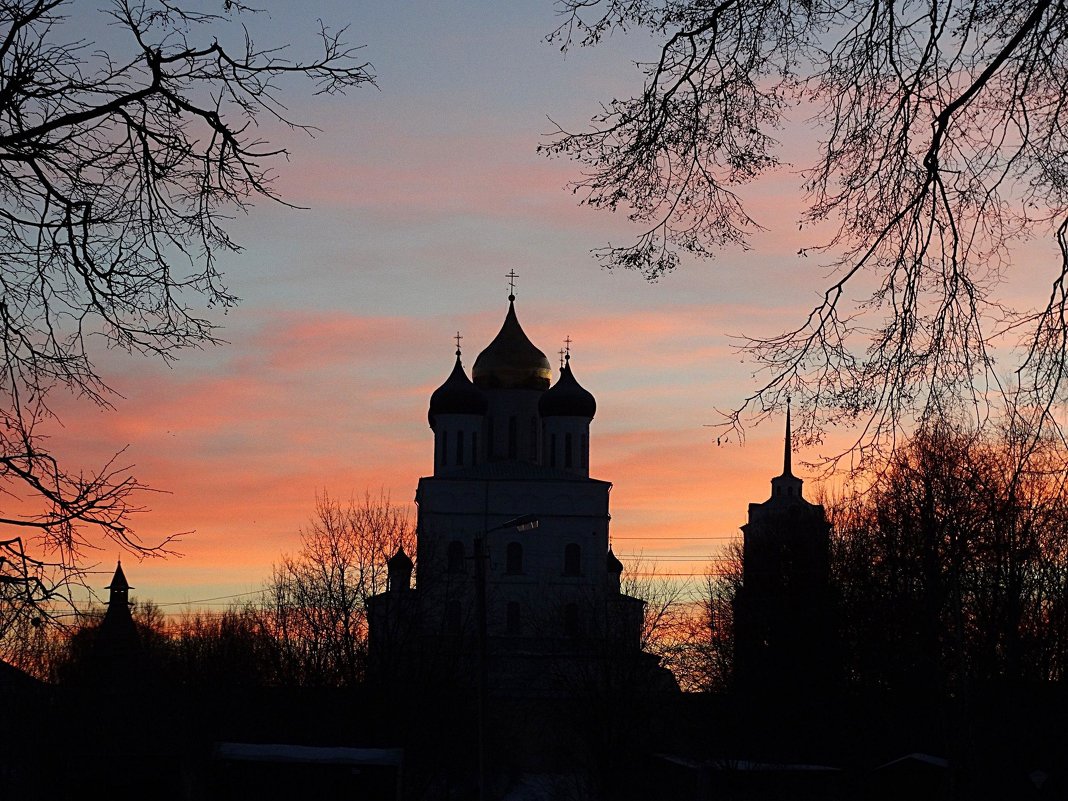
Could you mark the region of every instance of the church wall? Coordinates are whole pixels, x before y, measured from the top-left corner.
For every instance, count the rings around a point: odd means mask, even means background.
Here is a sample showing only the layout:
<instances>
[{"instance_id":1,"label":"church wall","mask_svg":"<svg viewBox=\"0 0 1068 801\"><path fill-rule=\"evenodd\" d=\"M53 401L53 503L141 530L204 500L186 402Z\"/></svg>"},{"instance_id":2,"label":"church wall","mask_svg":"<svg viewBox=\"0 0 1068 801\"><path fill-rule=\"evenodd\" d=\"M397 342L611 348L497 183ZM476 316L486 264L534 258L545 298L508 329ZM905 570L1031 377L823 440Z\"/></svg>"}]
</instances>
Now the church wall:
<instances>
[{"instance_id":1,"label":"church wall","mask_svg":"<svg viewBox=\"0 0 1068 801\"><path fill-rule=\"evenodd\" d=\"M485 445L482 415L454 414L439 414L435 422L434 475L444 475L468 467L474 466L485 460Z\"/></svg>"},{"instance_id":2,"label":"church wall","mask_svg":"<svg viewBox=\"0 0 1068 801\"><path fill-rule=\"evenodd\" d=\"M541 390L507 389L488 389L483 391L489 405L484 424L488 460L516 459L524 462L541 463L540 437L541 423L538 413L538 402L542 394Z\"/></svg>"},{"instance_id":3,"label":"church wall","mask_svg":"<svg viewBox=\"0 0 1068 801\"><path fill-rule=\"evenodd\" d=\"M544 419L542 441L543 464L551 468L564 470L584 477L589 475L589 419L577 417L551 417Z\"/></svg>"},{"instance_id":4,"label":"church wall","mask_svg":"<svg viewBox=\"0 0 1068 801\"><path fill-rule=\"evenodd\" d=\"M796 494L775 493L764 503L749 505L749 521L743 528L743 580L734 604L736 676L741 687L757 692L814 692L834 674L830 628L829 563L829 528L823 507L806 502L800 495L800 480L781 477L773 479L773 490L777 484L795 488Z\"/></svg>"},{"instance_id":5,"label":"church wall","mask_svg":"<svg viewBox=\"0 0 1068 801\"><path fill-rule=\"evenodd\" d=\"M488 553L486 578L488 626L491 636L508 634L507 604L512 601L520 605L524 637L548 626L547 621L563 621L564 607L571 603L583 608L582 618L591 618L587 609L602 604L609 585L605 556L608 546L608 486L606 482L422 480L419 492L419 588L426 593L427 608L444 608L451 601L466 609L473 609L475 585L474 540L483 536ZM504 530L482 532L522 514L537 514L540 527L528 531ZM454 541L462 544L464 557L461 569L450 573L449 548ZM509 544L521 545L521 565L519 572L509 573ZM567 546L579 546L569 563ZM440 628L440 622L429 622L428 629ZM473 617L460 613L473 624Z\"/></svg>"}]
</instances>

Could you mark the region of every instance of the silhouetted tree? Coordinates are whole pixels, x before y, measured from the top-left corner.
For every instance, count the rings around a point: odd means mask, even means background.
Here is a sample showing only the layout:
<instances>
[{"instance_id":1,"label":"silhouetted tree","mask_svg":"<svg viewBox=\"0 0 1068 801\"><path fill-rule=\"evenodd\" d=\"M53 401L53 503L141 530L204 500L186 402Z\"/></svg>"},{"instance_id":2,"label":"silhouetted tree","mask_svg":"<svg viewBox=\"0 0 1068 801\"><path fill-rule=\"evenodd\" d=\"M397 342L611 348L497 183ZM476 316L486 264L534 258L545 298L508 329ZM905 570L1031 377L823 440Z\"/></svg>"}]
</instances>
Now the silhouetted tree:
<instances>
[{"instance_id":1,"label":"silhouetted tree","mask_svg":"<svg viewBox=\"0 0 1068 801\"><path fill-rule=\"evenodd\" d=\"M169 618L152 601L140 601L132 605L132 614L141 644L136 675L124 678L123 685L142 681L153 687L169 686L214 689L278 685L276 644L261 625L261 613L252 606L235 607L219 612L192 610ZM74 623L66 627L43 627L33 673L41 678L62 683L80 684L91 683L100 660L97 652L101 647L98 634L104 615L100 608L81 614Z\"/></svg>"},{"instance_id":2,"label":"silhouetted tree","mask_svg":"<svg viewBox=\"0 0 1068 801\"><path fill-rule=\"evenodd\" d=\"M724 693L732 687L734 664L734 599L741 584L741 543L736 541L728 547L725 558L719 562L719 571L706 576L698 599L687 607L677 651L669 655L665 663L675 674L680 686L689 691Z\"/></svg>"},{"instance_id":3,"label":"silhouetted tree","mask_svg":"<svg viewBox=\"0 0 1068 801\"><path fill-rule=\"evenodd\" d=\"M229 308L236 300L221 283L218 255L240 249L224 230L228 216L257 197L274 198L269 166L286 152L260 139L264 118L292 128L307 129L286 116L282 82L292 76L311 81L317 93L341 92L374 79L339 33L320 27L320 54L305 61L290 60L282 49L257 47L243 27L226 38L246 9L240 3L220 0L218 13L199 11L170 0L115 0L77 25L63 16L75 6L66 0L13 0L0 5L0 239L3 243L3 282L0 294L0 486L7 500L0 527L0 644L22 617L40 619L42 602L71 601L71 585L82 583L82 551L102 539L137 553L167 553L169 541L146 543L130 527L141 485L117 459L92 472L71 467L52 453L41 432L53 414L49 395L59 390L107 407L113 394L96 368L91 342L171 360L179 349L216 343L216 326L200 310L205 307ZM87 39L87 19L111 25L106 47Z\"/></svg>"},{"instance_id":4,"label":"silhouetted tree","mask_svg":"<svg viewBox=\"0 0 1068 801\"><path fill-rule=\"evenodd\" d=\"M415 555L415 533L405 508L392 504L387 496L365 494L361 501L351 500L344 505L326 495L317 498L315 517L308 528L301 531L301 548L295 555L282 557L266 587L260 609L263 627L277 644L278 670L282 683L318 685L350 685L363 680L367 665L367 599L386 590L388 558L401 546L409 554Z\"/></svg>"},{"instance_id":5,"label":"silhouetted tree","mask_svg":"<svg viewBox=\"0 0 1068 801\"><path fill-rule=\"evenodd\" d=\"M1065 604L1068 599L1068 496L1063 448L1050 443L1023 451L1011 437L992 439L945 427L923 431L898 453L869 489L832 506L834 529L834 572L840 592L855 684L872 688L908 689L928 698L958 697L979 683L1060 680L1065 671Z\"/></svg>"},{"instance_id":6,"label":"silhouetted tree","mask_svg":"<svg viewBox=\"0 0 1068 801\"><path fill-rule=\"evenodd\" d=\"M232 687L244 688L277 685L277 645L263 627L260 613L252 606L230 608L219 613L211 613L201 610L191 611L168 623L164 630L165 638L156 659L162 675L187 686L214 689Z\"/></svg>"},{"instance_id":7,"label":"silhouetted tree","mask_svg":"<svg viewBox=\"0 0 1068 801\"><path fill-rule=\"evenodd\" d=\"M682 690L694 692L725 691L729 685L733 662L733 599L741 578L741 550L732 545L716 571L705 576L700 586L659 575L639 558L628 562L624 573L623 592L646 602L641 638L641 649L659 658L661 665L671 671Z\"/></svg>"},{"instance_id":8,"label":"silhouetted tree","mask_svg":"<svg viewBox=\"0 0 1068 801\"><path fill-rule=\"evenodd\" d=\"M1063 394L1068 346L1068 144L1063 133L1063 100L1068 94L1068 7L1051 2L872 2L559 0L563 21L551 38L564 47L595 45L617 33L641 30L664 42L657 58L639 65L645 84L636 96L608 101L585 131L559 130L544 150L576 159L584 168L573 188L588 206L625 211L643 230L636 243L599 250L602 262L657 278L677 266L680 252L709 257L728 245L745 247L759 224L748 212L738 188L781 166L777 138L813 138L818 152L800 179L807 204L800 224L814 230L812 245L800 253L823 255L815 281L827 280L811 313L780 335L747 340L744 346L760 377L759 389L728 415L726 425L741 431L743 413L769 414L791 394L802 407L794 432L808 440L843 421L861 421L860 456L882 454L913 420L934 420L1008 401L1036 436L1057 424L1049 409ZM1045 291L1021 304L1000 288L1004 280L1033 266L1011 265L1012 245L1035 233L1050 236L1059 250ZM1008 385L995 370L994 354L1012 353L1018 371Z\"/></svg>"}]
</instances>

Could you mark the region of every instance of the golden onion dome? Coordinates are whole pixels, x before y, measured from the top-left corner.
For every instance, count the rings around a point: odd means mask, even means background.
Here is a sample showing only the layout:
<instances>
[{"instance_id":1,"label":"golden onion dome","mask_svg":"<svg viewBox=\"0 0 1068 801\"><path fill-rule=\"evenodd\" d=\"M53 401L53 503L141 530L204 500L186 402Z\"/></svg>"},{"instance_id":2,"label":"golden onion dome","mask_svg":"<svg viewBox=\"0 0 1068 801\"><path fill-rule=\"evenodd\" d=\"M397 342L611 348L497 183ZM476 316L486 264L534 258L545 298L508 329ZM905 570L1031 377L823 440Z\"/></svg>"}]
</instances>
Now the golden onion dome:
<instances>
[{"instance_id":1,"label":"golden onion dome","mask_svg":"<svg viewBox=\"0 0 1068 801\"><path fill-rule=\"evenodd\" d=\"M501 329L495 338L477 357L472 370L474 385L484 389L527 389L544 390L549 387L551 376L550 364L544 353L532 344L519 324L514 307L514 299L510 297L509 308Z\"/></svg>"}]
</instances>

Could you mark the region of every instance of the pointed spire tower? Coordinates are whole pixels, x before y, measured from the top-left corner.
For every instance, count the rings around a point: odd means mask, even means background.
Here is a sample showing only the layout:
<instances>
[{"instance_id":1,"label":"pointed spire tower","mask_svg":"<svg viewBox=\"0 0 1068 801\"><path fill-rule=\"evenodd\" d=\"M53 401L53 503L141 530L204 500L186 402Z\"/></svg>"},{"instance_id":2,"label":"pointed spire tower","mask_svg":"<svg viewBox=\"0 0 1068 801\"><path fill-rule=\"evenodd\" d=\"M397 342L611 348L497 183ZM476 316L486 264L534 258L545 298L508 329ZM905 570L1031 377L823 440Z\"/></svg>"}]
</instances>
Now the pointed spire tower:
<instances>
[{"instance_id":1,"label":"pointed spire tower","mask_svg":"<svg viewBox=\"0 0 1068 801\"><path fill-rule=\"evenodd\" d=\"M734 602L736 676L740 686L752 694L780 698L803 695L806 687L819 688L834 674L829 587L829 528L823 507L802 498L802 480L792 474L791 410L788 400L785 435L783 473L771 479L772 496L765 502L749 504L748 522L743 527L743 579Z\"/></svg>"},{"instance_id":2,"label":"pointed spire tower","mask_svg":"<svg viewBox=\"0 0 1068 801\"><path fill-rule=\"evenodd\" d=\"M803 481L792 474L792 443L790 399L788 397L784 446L784 464L782 474L771 479L772 491L772 500L795 499L801 499Z\"/></svg>"},{"instance_id":3,"label":"pointed spire tower","mask_svg":"<svg viewBox=\"0 0 1068 801\"><path fill-rule=\"evenodd\" d=\"M139 665L141 644L136 625L132 617L129 599L130 587L119 560L111 582L105 589L109 589L109 601L105 615L97 633L92 681L101 683L116 685L129 683L134 678Z\"/></svg>"}]
</instances>

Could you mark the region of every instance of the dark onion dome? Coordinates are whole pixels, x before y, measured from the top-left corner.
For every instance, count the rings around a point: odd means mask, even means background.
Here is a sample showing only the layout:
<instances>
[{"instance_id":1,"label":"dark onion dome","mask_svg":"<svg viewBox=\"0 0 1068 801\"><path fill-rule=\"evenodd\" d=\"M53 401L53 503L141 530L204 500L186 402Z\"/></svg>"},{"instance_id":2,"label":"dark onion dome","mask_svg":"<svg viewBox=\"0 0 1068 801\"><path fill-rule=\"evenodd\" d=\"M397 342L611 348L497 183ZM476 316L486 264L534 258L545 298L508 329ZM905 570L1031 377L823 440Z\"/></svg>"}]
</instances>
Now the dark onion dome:
<instances>
[{"instance_id":1,"label":"dark onion dome","mask_svg":"<svg viewBox=\"0 0 1068 801\"><path fill-rule=\"evenodd\" d=\"M408 571L409 575L414 566L412 560L404 551L403 546L399 546L397 552L387 560L387 565L388 569L391 573L400 570Z\"/></svg>"},{"instance_id":2,"label":"dark onion dome","mask_svg":"<svg viewBox=\"0 0 1068 801\"><path fill-rule=\"evenodd\" d=\"M468 378L461 362L459 350L457 352L455 365L449 377L431 396L428 417L431 428L435 427L435 415L444 414L484 415L487 409L487 401L483 394Z\"/></svg>"},{"instance_id":3,"label":"dark onion dome","mask_svg":"<svg viewBox=\"0 0 1068 801\"><path fill-rule=\"evenodd\" d=\"M544 353L532 344L519 324L514 307L514 299L510 298L509 307L505 320L497 336L478 356L473 367L473 378L475 385L481 388L526 389L545 390L549 387L551 375L550 364Z\"/></svg>"},{"instance_id":4,"label":"dark onion dome","mask_svg":"<svg viewBox=\"0 0 1068 801\"><path fill-rule=\"evenodd\" d=\"M580 385L574 377L568 359L561 370L559 379L539 400L538 410L541 417L563 416L593 418L596 411L596 402L594 396Z\"/></svg>"},{"instance_id":5,"label":"dark onion dome","mask_svg":"<svg viewBox=\"0 0 1068 801\"><path fill-rule=\"evenodd\" d=\"M615 555L612 549L610 547L606 556L606 565L607 571L611 574L622 574L624 567L620 560Z\"/></svg>"}]
</instances>

